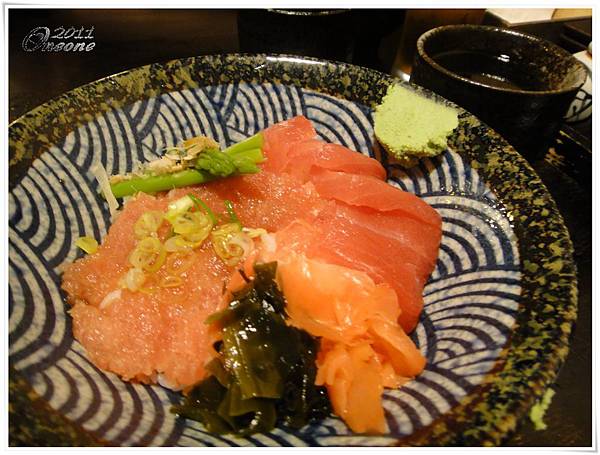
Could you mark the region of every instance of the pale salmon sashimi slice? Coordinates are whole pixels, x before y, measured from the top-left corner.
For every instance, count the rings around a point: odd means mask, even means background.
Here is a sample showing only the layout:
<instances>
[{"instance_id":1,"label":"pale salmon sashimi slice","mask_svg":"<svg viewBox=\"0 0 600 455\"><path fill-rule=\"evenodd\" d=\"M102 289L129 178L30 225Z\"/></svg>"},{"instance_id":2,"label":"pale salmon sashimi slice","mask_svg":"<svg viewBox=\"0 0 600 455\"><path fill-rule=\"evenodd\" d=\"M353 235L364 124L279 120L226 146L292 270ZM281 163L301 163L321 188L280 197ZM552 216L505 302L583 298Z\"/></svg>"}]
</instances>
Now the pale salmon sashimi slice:
<instances>
[{"instance_id":1,"label":"pale salmon sashimi slice","mask_svg":"<svg viewBox=\"0 0 600 455\"><path fill-rule=\"evenodd\" d=\"M425 366L425 359L414 344L397 323L397 318L400 311L395 293L387 283L377 284L364 272L307 258L305 254L291 251L283 241L275 253L268 256L278 261L277 279L286 297L286 309L291 324L321 338L321 345L317 363L318 367L317 384L326 385L335 412L344 419L353 431L382 433L386 428L381 400L384 385L396 385L420 373ZM297 227L288 232L298 232Z\"/></svg>"},{"instance_id":2,"label":"pale salmon sashimi slice","mask_svg":"<svg viewBox=\"0 0 600 455\"><path fill-rule=\"evenodd\" d=\"M357 433L371 433L380 434L385 432L387 428L384 416L384 410L381 404L381 397L384 385L382 373L383 369L375 352L367 342L353 347L336 342L332 347L324 342L319 353L318 360L319 375L316 382L326 386L335 413L343 418L349 427ZM326 371L326 375L321 375L321 371Z\"/></svg>"},{"instance_id":3,"label":"pale salmon sashimi slice","mask_svg":"<svg viewBox=\"0 0 600 455\"><path fill-rule=\"evenodd\" d=\"M395 322L400 312L395 293L387 284L377 285L367 274L352 269L305 258L307 257L293 253L288 253L283 250L278 258L278 280L284 292L287 303L286 309L292 325L298 325L316 336L322 336L331 340L341 341L349 343L367 332L370 320L377 317Z\"/></svg>"}]
</instances>

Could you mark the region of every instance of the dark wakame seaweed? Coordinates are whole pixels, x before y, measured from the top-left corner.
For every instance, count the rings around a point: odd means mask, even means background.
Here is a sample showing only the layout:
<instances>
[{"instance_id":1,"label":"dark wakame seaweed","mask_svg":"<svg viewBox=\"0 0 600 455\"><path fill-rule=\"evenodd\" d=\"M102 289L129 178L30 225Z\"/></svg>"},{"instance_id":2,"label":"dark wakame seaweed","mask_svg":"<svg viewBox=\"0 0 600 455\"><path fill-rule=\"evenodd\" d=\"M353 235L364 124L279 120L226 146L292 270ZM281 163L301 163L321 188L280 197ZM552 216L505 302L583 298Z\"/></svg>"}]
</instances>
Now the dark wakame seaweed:
<instances>
[{"instance_id":1,"label":"dark wakame seaweed","mask_svg":"<svg viewBox=\"0 0 600 455\"><path fill-rule=\"evenodd\" d=\"M242 435L268 431L281 422L297 429L310 422L325 418L331 411L326 389L314 384L317 370L315 362L319 343L305 331L289 326L285 322L285 300L275 281L277 263L255 264L255 277L240 291L234 294L234 298L226 309L211 316L206 322L218 325L222 331L223 339L215 345L219 355L206 366L211 375L192 388L182 403L173 407L172 411L182 417L202 422L208 430L217 433L234 433Z\"/></svg>"}]
</instances>

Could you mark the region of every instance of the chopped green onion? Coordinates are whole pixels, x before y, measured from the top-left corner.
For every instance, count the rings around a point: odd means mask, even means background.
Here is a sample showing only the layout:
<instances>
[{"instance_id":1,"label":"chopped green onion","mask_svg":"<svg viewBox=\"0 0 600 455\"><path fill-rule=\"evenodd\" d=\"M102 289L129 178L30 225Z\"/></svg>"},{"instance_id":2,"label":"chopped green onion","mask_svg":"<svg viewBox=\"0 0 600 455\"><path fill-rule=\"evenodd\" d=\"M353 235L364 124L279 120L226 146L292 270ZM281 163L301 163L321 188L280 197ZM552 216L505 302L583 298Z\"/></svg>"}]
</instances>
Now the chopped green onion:
<instances>
[{"instance_id":1,"label":"chopped green onion","mask_svg":"<svg viewBox=\"0 0 600 455\"><path fill-rule=\"evenodd\" d=\"M135 268L141 269L148 272L153 273L157 272L161 267L165 261L166 257L166 251L163 245L159 239L155 237L146 237L138 242L135 248L129 256L129 263Z\"/></svg>"},{"instance_id":2,"label":"chopped green onion","mask_svg":"<svg viewBox=\"0 0 600 455\"><path fill-rule=\"evenodd\" d=\"M138 291L142 287L145 282L147 277L143 269L137 268L131 268L122 278L120 281L121 286L128 289L131 291Z\"/></svg>"},{"instance_id":3,"label":"chopped green onion","mask_svg":"<svg viewBox=\"0 0 600 455\"><path fill-rule=\"evenodd\" d=\"M222 224L218 229L213 230L211 234L211 241L216 254L229 266L233 266L240 262L246 252L244 248L236 242L233 241L236 234L240 233L241 229L239 224L235 223Z\"/></svg>"},{"instance_id":4,"label":"chopped green onion","mask_svg":"<svg viewBox=\"0 0 600 455\"><path fill-rule=\"evenodd\" d=\"M165 243L166 248L170 251L176 251L187 248L195 248L201 245L209 235L214 225L213 219L214 215L206 213L202 210L192 212L191 210L195 205L198 207L196 200L200 200L189 194L170 203L166 214L164 218L172 225L173 234Z\"/></svg>"},{"instance_id":5,"label":"chopped green onion","mask_svg":"<svg viewBox=\"0 0 600 455\"><path fill-rule=\"evenodd\" d=\"M174 233L179 234L179 239L174 237L175 244L181 246L188 246L194 248L199 247L209 235L213 227L213 224L209 216L205 213L196 211L197 212L185 212L174 219L173 224Z\"/></svg>"},{"instance_id":6,"label":"chopped green onion","mask_svg":"<svg viewBox=\"0 0 600 455\"><path fill-rule=\"evenodd\" d=\"M242 225L242 224L235 212L233 207L233 203L229 200L225 200L224 203L226 209L229 215L230 219L231 222L234 223L238 224L241 229Z\"/></svg>"},{"instance_id":7,"label":"chopped green onion","mask_svg":"<svg viewBox=\"0 0 600 455\"><path fill-rule=\"evenodd\" d=\"M158 211L147 211L142 214L134 224L134 233L137 239L142 239L148 236L156 236L157 232L161 225L163 220L163 216L162 212Z\"/></svg>"},{"instance_id":8,"label":"chopped green onion","mask_svg":"<svg viewBox=\"0 0 600 455\"><path fill-rule=\"evenodd\" d=\"M194 203L199 211L204 210L206 213L210 218L214 226L215 225L216 225L218 220L217 219L216 215L214 213L206 203L194 195L190 193L188 196Z\"/></svg>"},{"instance_id":9,"label":"chopped green onion","mask_svg":"<svg viewBox=\"0 0 600 455\"><path fill-rule=\"evenodd\" d=\"M175 219L180 215L190 210L194 206L194 201L185 195L184 197L180 198L175 201L171 202L168 206L168 210L164 218L172 224L173 224Z\"/></svg>"},{"instance_id":10,"label":"chopped green onion","mask_svg":"<svg viewBox=\"0 0 600 455\"><path fill-rule=\"evenodd\" d=\"M241 230L251 238L255 238L268 233L264 228L247 228L245 227Z\"/></svg>"},{"instance_id":11,"label":"chopped green onion","mask_svg":"<svg viewBox=\"0 0 600 455\"><path fill-rule=\"evenodd\" d=\"M88 254L93 254L97 251L98 247L98 242L93 238L88 236L84 236L76 239L75 245L81 249Z\"/></svg>"}]
</instances>

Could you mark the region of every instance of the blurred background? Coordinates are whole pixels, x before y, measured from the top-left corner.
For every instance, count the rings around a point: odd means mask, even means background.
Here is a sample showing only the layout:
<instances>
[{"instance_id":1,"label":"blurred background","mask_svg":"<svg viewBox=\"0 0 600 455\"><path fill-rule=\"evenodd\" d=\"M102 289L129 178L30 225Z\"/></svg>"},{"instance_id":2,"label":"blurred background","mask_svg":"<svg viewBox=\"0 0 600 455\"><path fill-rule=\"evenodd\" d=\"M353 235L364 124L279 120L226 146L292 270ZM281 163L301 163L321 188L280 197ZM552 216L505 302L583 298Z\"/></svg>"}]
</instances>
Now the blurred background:
<instances>
[{"instance_id":1,"label":"blurred background","mask_svg":"<svg viewBox=\"0 0 600 455\"><path fill-rule=\"evenodd\" d=\"M218 53L257 52L282 53L311 56L347 62L376 69L406 79L410 72L417 38L426 31L437 26L456 23L497 24L535 34L558 44L573 53L585 50L591 40L591 9L538 9L517 10L453 9L406 10L402 9L278 10L127 10L10 9L9 14L9 87L11 120L54 96L77 86L120 71L146 64L183 57ZM37 26L56 27L93 27L95 46L91 52L26 52L22 47L23 38Z\"/></svg>"},{"instance_id":2,"label":"blurred background","mask_svg":"<svg viewBox=\"0 0 600 455\"><path fill-rule=\"evenodd\" d=\"M417 38L424 32L439 25L462 23L499 25L530 33L554 42L573 54L584 56L592 38L591 9L416 9L264 10L171 10L13 9L9 11L9 117L11 121L44 102L78 86L112 74L142 65L183 57L222 53L282 53L311 56L347 62L379 70L405 80L409 78ZM527 419L506 445L525 446L591 446L591 141L592 123L591 115L563 127L555 145L544 159L532 164L557 201L573 240L579 276L579 315L571 346L571 352L554 388L558 391L546 415L547 430L537 432ZM61 27L92 28L94 47L90 52L25 51L23 40L35 27Z\"/></svg>"}]
</instances>

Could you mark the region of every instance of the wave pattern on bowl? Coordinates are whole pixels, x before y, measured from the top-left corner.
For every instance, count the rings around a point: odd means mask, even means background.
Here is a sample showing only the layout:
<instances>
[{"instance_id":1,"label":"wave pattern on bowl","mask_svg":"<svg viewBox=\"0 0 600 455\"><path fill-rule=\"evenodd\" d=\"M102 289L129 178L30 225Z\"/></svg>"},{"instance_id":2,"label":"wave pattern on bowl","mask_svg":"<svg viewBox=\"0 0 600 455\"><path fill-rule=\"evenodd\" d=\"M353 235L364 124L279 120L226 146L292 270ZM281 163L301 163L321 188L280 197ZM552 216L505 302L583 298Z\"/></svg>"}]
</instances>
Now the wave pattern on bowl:
<instances>
[{"instance_id":1,"label":"wave pattern on bowl","mask_svg":"<svg viewBox=\"0 0 600 455\"><path fill-rule=\"evenodd\" d=\"M242 438L208 434L199 423L179 421L168 411L179 395L160 387L125 383L113 374L101 372L88 361L81 345L72 339L71 324L60 288L61 265L78 257L74 242L81 235L103 236L109 225L109 213L97 196L91 166L100 161L109 173L127 172L135 163L157 157L161 148L190 136L207 133L225 146L274 123L302 113L312 120L321 136L375 157L370 108L293 86L235 84L175 92L136 103L124 109L103 114L73 132L34 162L27 174L9 195L9 288L10 359L51 406L98 437L121 445L386 445L425 426L449 410L477 386L493 366L511 331L521 289L517 243L508 218L478 174L459 154L449 151L408 171L383 161L389 172L391 184L416 193L441 212L443 219L443 239L437 266L425 290L425 308L413 337L429 361L425 373L399 390L385 392L384 404L390 433L380 437L352 435L339 419L333 418L297 431L281 427L268 434Z\"/></svg>"}]
</instances>

